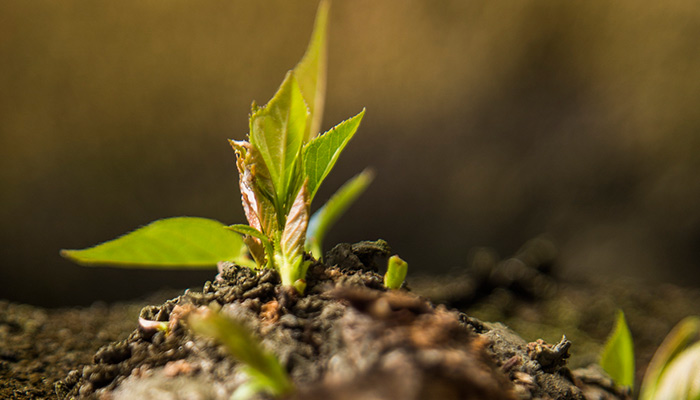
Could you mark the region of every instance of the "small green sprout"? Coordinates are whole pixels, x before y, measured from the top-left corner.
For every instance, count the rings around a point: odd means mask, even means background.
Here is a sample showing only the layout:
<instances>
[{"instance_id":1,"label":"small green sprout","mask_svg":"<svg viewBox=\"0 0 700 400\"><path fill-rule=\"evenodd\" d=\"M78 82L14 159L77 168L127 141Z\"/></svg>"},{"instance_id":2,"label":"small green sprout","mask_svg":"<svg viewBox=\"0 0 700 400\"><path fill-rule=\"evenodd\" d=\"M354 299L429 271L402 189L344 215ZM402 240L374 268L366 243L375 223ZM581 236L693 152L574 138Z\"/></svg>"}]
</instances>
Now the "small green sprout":
<instances>
[{"instance_id":1,"label":"small green sprout","mask_svg":"<svg viewBox=\"0 0 700 400\"><path fill-rule=\"evenodd\" d=\"M641 385L639 396L639 400L662 400L667 399L690 400L700 400L700 340L700 317L687 317L676 325L672 331L668 334L657 350L648 366ZM601 355L600 364L616 383L632 390L634 381L634 355L632 338L624 318L624 314L619 310L616 324L607 342Z\"/></svg>"},{"instance_id":2,"label":"small green sprout","mask_svg":"<svg viewBox=\"0 0 700 400\"><path fill-rule=\"evenodd\" d=\"M634 385L634 376L635 370L634 351L632 337L627 324L622 310L618 310L615 327L607 340L600 358L600 364L603 368L617 384L627 387L631 390Z\"/></svg>"},{"instance_id":3,"label":"small green sprout","mask_svg":"<svg viewBox=\"0 0 700 400\"><path fill-rule=\"evenodd\" d=\"M407 274L408 264L397 255L393 255L393 256L389 258L387 270L384 276L384 284L386 288L391 289L399 289L402 285L404 281Z\"/></svg>"},{"instance_id":4,"label":"small green sprout","mask_svg":"<svg viewBox=\"0 0 700 400\"><path fill-rule=\"evenodd\" d=\"M326 79L327 27L329 2L321 1L310 42L302 59L293 70L289 71L277 92L265 106L251 105L248 140L229 140L236 153L242 203L248 224L226 226L217 221L203 218L181 217L159 220L114 240L84 250L61 250L63 256L82 265L105 265L143 268L210 268L222 261L230 261L252 268L272 268L280 273L282 284L303 293L305 286L305 277L309 262L306 251L321 259L323 239L329 228L372 181L372 172L365 171L350 180L314 216L310 217L310 206L321 184L334 166L340 154L356 132L364 115L364 110L324 133L319 133L325 96Z\"/></svg>"},{"instance_id":5,"label":"small green sprout","mask_svg":"<svg viewBox=\"0 0 700 400\"><path fill-rule=\"evenodd\" d=\"M276 397L281 397L290 393L295 389L288 374L275 355L265 350L249 330L241 323L221 315L213 310L206 309L191 314L188 319L188 323L194 332L203 336L209 337L224 345L228 352L242 364L241 370L248 377L248 381L238 387L231 397L232 400L243 400L251 398L263 393Z\"/></svg>"}]
</instances>

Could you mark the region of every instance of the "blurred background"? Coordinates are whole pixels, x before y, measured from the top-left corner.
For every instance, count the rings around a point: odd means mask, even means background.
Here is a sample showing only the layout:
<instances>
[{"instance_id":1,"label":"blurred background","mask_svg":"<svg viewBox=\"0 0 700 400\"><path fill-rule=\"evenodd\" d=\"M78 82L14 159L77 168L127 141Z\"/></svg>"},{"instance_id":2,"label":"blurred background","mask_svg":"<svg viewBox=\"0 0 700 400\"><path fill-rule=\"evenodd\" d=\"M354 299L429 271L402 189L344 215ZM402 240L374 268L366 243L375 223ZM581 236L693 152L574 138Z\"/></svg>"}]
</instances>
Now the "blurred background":
<instances>
[{"instance_id":1,"label":"blurred background","mask_svg":"<svg viewBox=\"0 0 700 400\"><path fill-rule=\"evenodd\" d=\"M700 7L695 0L645 1L475 1L333 0L330 22L328 93L324 129L367 108L362 126L317 197L316 207L351 176L370 165L378 174L371 188L331 233L326 244L383 238L410 264L411 274L433 274L467 266L470 250L485 245L508 257L530 238L544 235L557 245L562 274L567 277L624 277L692 286L700 284ZM173 272L78 267L58 256L59 248L83 248L115 237L158 218L184 215L210 217L226 223L243 223L233 152L225 140L245 138L250 101L266 102L303 53L312 28L317 1L125 0L119 2L11 0L0 3L0 257L0 298L49 307L131 299L165 287L200 287L215 271Z\"/></svg>"}]
</instances>

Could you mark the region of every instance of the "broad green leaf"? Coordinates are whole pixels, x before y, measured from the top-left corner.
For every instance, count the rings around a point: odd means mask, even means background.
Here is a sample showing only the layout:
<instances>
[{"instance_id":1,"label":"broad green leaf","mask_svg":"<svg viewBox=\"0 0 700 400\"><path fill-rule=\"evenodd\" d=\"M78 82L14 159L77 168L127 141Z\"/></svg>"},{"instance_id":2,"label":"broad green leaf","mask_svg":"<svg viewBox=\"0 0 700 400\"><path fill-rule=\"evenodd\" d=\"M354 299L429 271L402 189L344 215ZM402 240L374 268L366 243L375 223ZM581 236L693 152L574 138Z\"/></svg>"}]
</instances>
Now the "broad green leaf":
<instances>
[{"instance_id":1,"label":"broad green leaf","mask_svg":"<svg viewBox=\"0 0 700 400\"><path fill-rule=\"evenodd\" d=\"M240 236L228 230L219 222L211 219L191 217L176 217L156 221L118 238L84 250L62 250L61 255L82 265L106 265L124 267L149 268L171 268L177 266L194 268L215 267L218 261L234 261L245 258L245 246Z\"/></svg>"},{"instance_id":2,"label":"broad green leaf","mask_svg":"<svg viewBox=\"0 0 700 400\"><path fill-rule=\"evenodd\" d=\"M393 255L389 260L387 270L384 276L384 285L389 289L399 289L403 283L407 274L408 264L397 255Z\"/></svg>"},{"instance_id":3,"label":"broad green leaf","mask_svg":"<svg viewBox=\"0 0 700 400\"><path fill-rule=\"evenodd\" d=\"M319 5L310 42L302 59L293 70L300 87L302 93L310 110L311 116L310 122L307 126L305 137L305 142L310 141L313 137L319 133L321 124L324 107L326 86L327 64L327 25L329 10L329 2L324 0Z\"/></svg>"},{"instance_id":4,"label":"broad green leaf","mask_svg":"<svg viewBox=\"0 0 700 400\"><path fill-rule=\"evenodd\" d=\"M635 369L634 352L632 337L624 317L624 313L618 309L616 324L604 347L603 351L600 358L600 364L603 368L617 384L632 388L634 385L634 373Z\"/></svg>"},{"instance_id":5,"label":"broad green leaf","mask_svg":"<svg viewBox=\"0 0 700 400\"><path fill-rule=\"evenodd\" d=\"M232 356L245 365L245 372L251 379L250 389L267 392L275 396L279 396L291 391L293 387L287 372L274 355L265 350L249 330L242 323L223 316L210 310L193 314L189 318L190 325L195 332L201 335L210 337L223 344Z\"/></svg>"},{"instance_id":6,"label":"broad green leaf","mask_svg":"<svg viewBox=\"0 0 700 400\"><path fill-rule=\"evenodd\" d=\"M682 352L685 350L692 341L697 339L700 334L700 318L694 316L688 317L679 322L666 337L655 353L646 370L640 392L640 400L651 400L656 398L656 394L662 375L671 362Z\"/></svg>"},{"instance_id":7,"label":"broad green leaf","mask_svg":"<svg viewBox=\"0 0 700 400\"><path fill-rule=\"evenodd\" d=\"M357 130L365 112L364 108L359 114L349 119L342 122L324 134L315 138L305 145L303 152L304 174L308 178L309 200L313 199L320 185L334 166L340 154Z\"/></svg>"},{"instance_id":8,"label":"broad green leaf","mask_svg":"<svg viewBox=\"0 0 700 400\"><path fill-rule=\"evenodd\" d=\"M366 169L346 182L319 210L314 213L309 222L305 247L315 258L320 260L322 256L322 245L326 234L330 228L367 188L374 178L374 174L370 169Z\"/></svg>"},{"instance_id":9,"label":"broad green leaf","mask_svg":"<svg viewBox=\"0 0 700 400\"><path fill-rule=\"evenodd\" d=\"M294 76L290 71L275 95L266 106L258 109L250 118L250 144L259 151L273 184L277 201L276 205L278 212L284 209L288 205L284 204L289 196L290 186L295 168L302 146L309 113L298 84Z\"/></svg>"}]
</instances>

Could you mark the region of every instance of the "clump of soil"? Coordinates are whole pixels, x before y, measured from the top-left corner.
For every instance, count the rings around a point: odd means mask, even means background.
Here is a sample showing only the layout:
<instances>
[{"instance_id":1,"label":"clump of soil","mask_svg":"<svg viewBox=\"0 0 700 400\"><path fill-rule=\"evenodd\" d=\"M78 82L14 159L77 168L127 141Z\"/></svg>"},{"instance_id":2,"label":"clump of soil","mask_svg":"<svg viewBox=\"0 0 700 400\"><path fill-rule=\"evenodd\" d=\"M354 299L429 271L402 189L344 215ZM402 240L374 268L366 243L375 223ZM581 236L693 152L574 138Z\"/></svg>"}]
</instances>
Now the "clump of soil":
<instances>
[{"instance_id":1,"label":"clump of soil","mask_svg":"<svg viewBox=\"0 0 700 400\"><path fill-rule=\"evenodd\" d=\"M599 372L590 372L581 380L566 367L571 343L564 338L553 346L541 341L528 343L503 325L486 323L443 306L436 306L427 300L407 291L385 291L378 270L390 253L385 241L339 245L326 255L327 265L316 262L309 268L306 296L301 297L281 289L277 273L268 269L258 273L230 263L222 265L215 281L206 283L201 291L189 291L160 305L144 307L139 316L146 320L169 322L169 333L139 327L126 339L104 346L96 352L93 362L69 373L66 378L56 384L56 392L61 399L81 397L107 399L159 398L176 399L227 399L245 377L239 373L237 362L229 357L224 349L209 339L193 336L187 328L183 314L194 308L215 304L224 314L244 322L262 338L263 344L277 355L299 388L294 399L350 399L365 398L386 399L467 398L500 399L585 399L585 393L603 393L605 398L624 398Z\"/></svg>"}]
</instances>

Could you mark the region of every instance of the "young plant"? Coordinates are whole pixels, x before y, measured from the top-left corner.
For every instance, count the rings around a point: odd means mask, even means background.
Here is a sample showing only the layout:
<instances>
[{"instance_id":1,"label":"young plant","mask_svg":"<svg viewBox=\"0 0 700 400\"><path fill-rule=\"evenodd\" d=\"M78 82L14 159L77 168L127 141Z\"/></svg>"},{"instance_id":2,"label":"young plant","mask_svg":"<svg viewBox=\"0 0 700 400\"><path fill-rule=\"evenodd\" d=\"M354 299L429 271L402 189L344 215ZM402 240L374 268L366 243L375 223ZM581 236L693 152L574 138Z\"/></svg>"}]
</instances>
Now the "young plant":
<instances>
[{"instance_id":1,"label":"young plant","mask_svg":"<svg viewBox=\"0 0 700 400\"><path fill-rule=\"evenodd\" d=\"M388 263L387 270L384 276L384 284L386 288L391 289L399 289L403 283L407 274L408 264L397 255L393 255L393 256L389 258Z\"/></svg>"},{"instance_id":2,"label":"young plant","mask_svg":"<svg viewBox=\"0 0 700 400\"><path fill-rule=\"evenodd\" d=\"M618 310L615 327L607 340L600 358L600 364L603 368L617 384L632 389L634 385L635 363L632 337L627 324L622 310Z\"/></svg>"},{"instance_id":3,"label":"young plant","mask_svg":"<svg viewBox=\"0 0 700 400\"><path fill-rule=\"evenodd\" d=\"M260 107L253 103L250 116L248 140L229 140L236 153L242 203L248 224L225 226L219 222L203 218L181 217L159 220L115 240L82 250L62 250L62 255L80 264L159 268L192 267L214 267L219 261L230 261L253 268L272 268L279 271L283 285L295 288L303 294L308 263L305 250L320 259L322 239L330 226L365 189L372 179L372 172L366 171L351 179L314 216L310 217L310 206L321 184L334 166L340 154L357 130L365 110L322 134L318 133L324 106L326 73L328 2L321 1L310 43L302 59L294 69L288 72L277 92L265 106Z\"/></svg>"}]
</instances>

